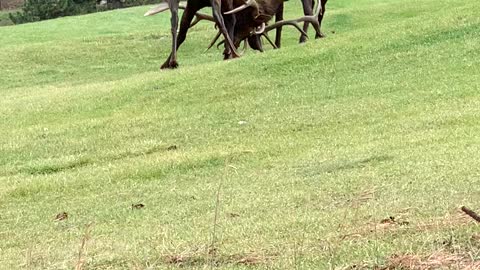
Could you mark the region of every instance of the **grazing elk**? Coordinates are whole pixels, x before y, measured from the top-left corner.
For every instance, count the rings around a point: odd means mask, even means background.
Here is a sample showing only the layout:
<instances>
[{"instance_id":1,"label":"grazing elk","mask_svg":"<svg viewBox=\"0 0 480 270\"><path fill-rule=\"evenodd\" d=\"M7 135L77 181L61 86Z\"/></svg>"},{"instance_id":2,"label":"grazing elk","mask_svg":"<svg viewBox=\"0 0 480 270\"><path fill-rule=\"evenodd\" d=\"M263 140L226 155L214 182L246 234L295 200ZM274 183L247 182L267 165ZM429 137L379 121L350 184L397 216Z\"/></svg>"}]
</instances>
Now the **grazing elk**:
<instances>
[{"instance_id":1,"label":"grazing elk","mask_svg":"<svg viewBox=\"0 0 480 270\"><path fill-rule=\"evenodd\" d=\"M180 4L180 0L165 0L167 1L152 9L145 14L145 16L153 15L170 9L171 15L172 46L171 53L165 63L161 67L162 69L169 68L174 68L178 67L177 58L177 52L178 48L185 38L186 37L182 37L182 32L181 30L177 37L178 23L178 11ZM239 56L230 38L234 33L227 31L227 28L232 30L235 23L235 15L230 15L224 16L221 14L222 10L221 3L222 0L188 0L187 6L193 6L198 7L198 10L206 6L212 6L213 17L226 41L226 47L231 54L235 57ZM188 8L182 17L182 26L186 12L189 16L193 14L187 12ZM227 5L226 8L231 9L232 7L229 3L229 1L226 1Z\"/></svg>"}]
</instances>

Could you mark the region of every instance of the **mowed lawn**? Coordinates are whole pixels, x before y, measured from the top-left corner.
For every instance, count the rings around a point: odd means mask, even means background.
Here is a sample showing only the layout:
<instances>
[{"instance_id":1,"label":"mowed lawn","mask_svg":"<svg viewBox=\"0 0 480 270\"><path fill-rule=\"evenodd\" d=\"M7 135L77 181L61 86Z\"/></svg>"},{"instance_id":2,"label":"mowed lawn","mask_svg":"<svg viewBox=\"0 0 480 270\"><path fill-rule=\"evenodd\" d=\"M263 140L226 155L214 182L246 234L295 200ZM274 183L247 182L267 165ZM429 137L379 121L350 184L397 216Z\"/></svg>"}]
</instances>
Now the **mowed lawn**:
<instances>
[{"instance_id":1,"label":"mowed lawn","mask_svg":"<svg viewBox=\"0 0 480 270\"><path fill-rule=\"evenodd\" d=\"M172 71L159 71L170 49L169 13L143 18L149 6L0 28L0 269L170 269L180 267L188 269L332 269L392 267L404 264L431 263L432 257L448 268L459 269L480 259L479 226L458 210L461 205L480 210L480 14L478 0L330 0L323 28L327 38L298 45L298 32L286 28L282 49L257 53L249 50L238 60L222 61L221 49L204 52L216 30L206 21L193 28L179 52L180 69ZM287 19L301 14L300 1L287 1Z\"/></svg>"}]
</instances>

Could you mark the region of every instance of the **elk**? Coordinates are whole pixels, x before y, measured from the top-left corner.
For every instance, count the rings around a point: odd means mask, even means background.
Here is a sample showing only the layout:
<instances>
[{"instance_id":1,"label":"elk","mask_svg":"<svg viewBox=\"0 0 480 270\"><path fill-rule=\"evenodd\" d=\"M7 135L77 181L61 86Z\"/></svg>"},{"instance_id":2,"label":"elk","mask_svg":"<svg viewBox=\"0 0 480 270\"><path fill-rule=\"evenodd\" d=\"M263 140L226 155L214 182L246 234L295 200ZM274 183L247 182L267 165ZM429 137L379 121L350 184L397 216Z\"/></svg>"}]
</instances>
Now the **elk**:
<instances>
[{"instance_id":1,"label":"elk","mask_svg":"<svg viewBox=\"0 0 480 270\"><path fill-rule=\"evenodd\" d=\"M311 16L315 15L317 18L316 22L312 23L315 29L316 34L315 39L325 37L325 35L321 31L321 24L324 16L327 0L319 0L320 5L318 10L313 15L313 9L315 5L315 0L302 0L303 11L305 16ZM225 14L229 14L238 12L248 7L252 6L257 9L262 6L265 7L264 3L259 4L255 1L247 0L246 3ZM276 49L281 47L281 38L282 26L276 28L275 44L270 40L267 35L263 35L272 46ZM306 33L307 33L310 20L307 19L304 23L303 32L299 29L301 33L300 40L300 44L306 41L308 37ZM248 44L254 49L262 51L264 50L260 47L256 46L257 45L251 46L255 43L260 44L259 35L258 37L254 35L248 38ZM284 6L282 2L278 7L275 16L275 22L283 21L283 12ZM219 38L220 34L217 34L215 40ZM243 28L241 27L235 27L238 28Z\"/></svg>"},{"instance_id":2,"label":"elk","mask_svg":"<svg viewBox=\"0 0 480 270\"><path fill-rule=\"evenodd\" d=\"M148 11L144 16L149 16L168 10L171 12L171 23L172 45L171 52L165 63L161 67L161 69L169 68L172 69L178 67L177 58L177 50L185 38L180 35L180 33L177 34L178 26L178 11L180 4L180 0L165 0L167 1ZM215 21L226 41L226 46L228 46L228 50L234 57L238 57L239 55L236 51L232 41L231 41L230 37L234 33L228 33L227 28L233 30L233 26L235 23L235 15L226 16L224 17L221 13L221 0L188 0L187 7L191 5L194 6L199 7L198 10L203 7L210 5L212 8L213 17ZM232 7L227 0L227 8L232 8ZM185 15L186 11L182 17L182 26Z\"/></svg>"},{"instance_id":3,"label":"elk","mask_svg":"<svg viewBox=\"0 0 480 270\"><path fill-rule=\"evenodd\" d=\"M287 25L293 26L300 32L302 36L306 37L307 35L305 31L301 29L298 23L303 22L306 24L311 23L314 27L317 35L321 35L320 29L320 25L317 19L322 12L322 7L319 3L314 14L308 15L292 20L283 20L284 0L247 0L247 2L224 14L228 14L237 13L237 19L233 39L234 44L237 48L244 39L249 44L252 49L263 51L260 36L264 36L271 45L275 48L279 48L281 44L281 34L282 26ZM266 33L274 29L277 29L275 43L272 42ZM266 23L275 15L275 23L267 26ZM220 31L211 43L209 48L213 45L220 36ZM308 5L307 1L303 1L304 5Z\"/></svg>"},{"instance_id":4,"label":"elk","mask_svg":"<svg viewBox=\"0 0 480 270\"><path fill-rule=\"evenodd\" d=\"M319 35L320 33L319 25L317 18L321 11L321 5L318 5L315 14L301 17L293 20L283 20L283 6L284 0L248 0L245 2L242 0L221 0L226 3L224 6L232 6L236 7L224 13L224 16L235 15L234 24L230 24L227 33L232 33L231 36L223 34L226 45L224 52L224 59L228 59L238 57L236 50L242 41L247 39L252 48L262 50L259 38L253 35L264 35L270 41L266 33L274 29L280 28L284 25L291 25L301 32L303 36L307 35L298 24L300 22L308 22L312 24ZM208 1L204 0L188 0L186 7L181 20L180 29L177 38L176 49L184 42L189 28L195 24L200 20L204 19L212 21L213 19L207 15L198 13L201 8L208 6ZM168 9L160 6L146 13L146 15L151 15L159 13ZM266 26L266 24L275 14L277 18L273 25ZM213 45L223 32L220 30L210 47ZM277 35L276 43L280 45L280 35ZM171 59L172 53L162 67L163 68ZM192 23L194 16L198 18Z\"/></svg>"}]
</instances>

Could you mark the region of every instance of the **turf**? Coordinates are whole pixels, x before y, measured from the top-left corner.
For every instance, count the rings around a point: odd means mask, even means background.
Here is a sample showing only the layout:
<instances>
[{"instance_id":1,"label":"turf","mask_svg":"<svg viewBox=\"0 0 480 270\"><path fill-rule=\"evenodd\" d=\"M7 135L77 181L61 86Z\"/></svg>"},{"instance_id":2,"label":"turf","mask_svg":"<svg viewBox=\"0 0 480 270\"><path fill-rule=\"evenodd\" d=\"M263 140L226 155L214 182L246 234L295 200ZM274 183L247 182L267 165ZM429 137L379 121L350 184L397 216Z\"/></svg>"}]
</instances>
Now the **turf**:
<instances>
[{"instance_id":1,"label":"turf","mask_svg":"<svg viewBox=\"0 0 480 270\"><path fill-rule=\"evenodd\" d=\"M297 45L298 34L291 29L285 30L283 48L259 53L248 51L239 59L221 62L221 51L203 52L216 30L207 22L194 27L179 52L180 69L160 72L159 67L170 51L169 14L148 18L141 17L148 6L0 28L0 220L0 269L152 269L217 267L221 269L339 269L352 266L371 268L387 264L394 254L427 254L441 250L474 260L479 258L478 226L457 212L460 204L479 209L480 94L480 22L477 0L346 0L329 2L323 30L329 37ZM300 2L288 1L286 18L301 14ZM57 213L68 212L66 220L55 220Z\"/></svg>"}]
</instances>

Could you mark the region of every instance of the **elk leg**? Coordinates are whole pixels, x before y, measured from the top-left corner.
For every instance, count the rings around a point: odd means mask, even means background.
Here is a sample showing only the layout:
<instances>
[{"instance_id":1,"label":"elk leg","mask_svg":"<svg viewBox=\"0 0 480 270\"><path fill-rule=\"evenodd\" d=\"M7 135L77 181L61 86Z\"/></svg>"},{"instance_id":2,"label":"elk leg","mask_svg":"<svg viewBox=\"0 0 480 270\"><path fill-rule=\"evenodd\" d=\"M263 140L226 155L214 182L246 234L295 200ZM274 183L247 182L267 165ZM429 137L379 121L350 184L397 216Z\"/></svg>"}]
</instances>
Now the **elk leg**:
<instances>
[{"instance_id":1,"label":"elk leg","mask_svg":"<svg viewBox=\"0 0 480 270\"><path fill-rule=\"evenodd\" d=\"M175 50L172 50L172 52L165 62L161 67L161 69L171 68L175 68L179 65L176 62L176 52L182 43L184 42L191 23L196 13L201 7L194 6L194 7L187 6L182 16L180 25L180 29L177 37L176 30L175 33ZM172 64L172 59L174 64L173 66ZM175 56L174 54L175 51Z\"/></svg>"},{"instance_id":2,"label":"elk leg","mask_svg":"<svg viewBox=\"0 0 480 270\"><path fill-rule=\"evenodd\" d=\"M317 19L315 22L311 22L311 23L315 30L316 34L316 38L318 38L322 36L323 35L321 32L320 27L320 23L318 18L321 16L319 15L323 13L323 5L321 4L321 0L319 0L318 5L319 5L316 10L315 12L319 11L317 18ZM315 6L315 0L312 0L312 10ZM317 9L320 8L320 10Z\"/></svg>"},{"instance_id":3,"label":"elk leg","mask_svg":"<svg viewBox=\"0 0 480 270\"><path fill-rule=\"evenodd\" d=\"M221 13L221 0L211 0L211 1L213 16L217 22L217 24L224 37L227 44L230 48L233 57L238 57L240 56L236 50L236 48L233 43L232 40L231 36L229 35L229 31L227 31L223 17Z\"/></svg>"},{"instance_id":4,"label":"elk leg","mask_svg":"<svg viewBox=\"0 0 480 270\"><path fill-rule=\"evenodd\" d=\"M236 21L236 15L234 14L224 14L223 16L227 32L229 37L234 37L234 33ZM234 58L239 56L232 53L233 51L229 46L228 42L223 43L225 47L224 54L224 60ZM223 6L224 10L222 10L222 12L233 9L233 2L231 1L223 1L226 5Z\"/></svg>"},{"instance_id":5,"label":"elk leg","mask_svg":"<svg viewBox=\"0 0 480 270\"><path fill-rule=\"evenodd\" d=\"M282 3L279 7L275 15L275 22L277 22L283 20L284 6L283 1ZM277 49L281 47L281 43L282 27L280 27L276 29L275 44Z\"/></svg>"},{"instance_id":6,"label":"elk leg","mask_svg":"<svg viewBox=\"0 0 480 270\"><path fill-rule=\"evenodd\" d=\"M172 42L172 46L171 55L168 60L169 60L167 66L162 65L161 67L162 69L167 68L173 68L171 69L178 67L178 64L176 60L177 54L177 41L178 19L178 11L179 1L177 0L170 0L169 5L171 13L171 24Z\"/></svg>"},{"instance_id":7,"label":"elk leg","mask_svg":"<svg viewBox=\"0 0 480 270\"><path fill-rule=\"evenodd\" d=\"M319 14L318 16L319 28L321 30L321 26L322 22L326 9L325 10L326 6L327 0L321 0L322 10ZM322 32L320 31L320 33L317 33L315 37L316 39L321 38L323 38L327 36Z\"/></svg>"},{"instance_id":8,"label":"elk leg","mask_svg":"<svg viewBox=\"0 0 480 270\"><path fill-rule=\"evenodd\" d=\"M313 15L313 9L315 2L314 0L302 0L302 4L304 13L305 16L309 15ZM301 35L299 41L301 43L305 43L308 38L307 36L303 35ZM309 25L309 22L304 22L303 30L306 34L307 33Z\"/></svg>"}]
</instances>

